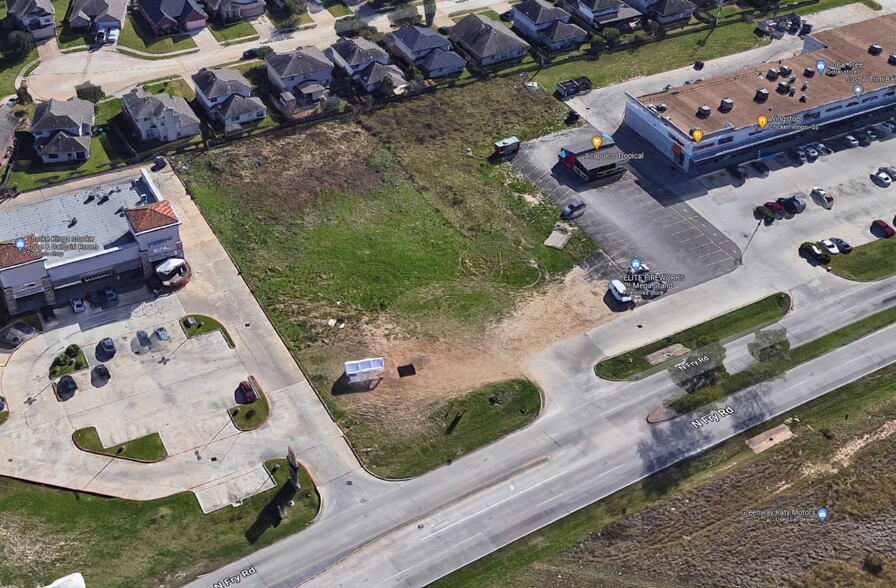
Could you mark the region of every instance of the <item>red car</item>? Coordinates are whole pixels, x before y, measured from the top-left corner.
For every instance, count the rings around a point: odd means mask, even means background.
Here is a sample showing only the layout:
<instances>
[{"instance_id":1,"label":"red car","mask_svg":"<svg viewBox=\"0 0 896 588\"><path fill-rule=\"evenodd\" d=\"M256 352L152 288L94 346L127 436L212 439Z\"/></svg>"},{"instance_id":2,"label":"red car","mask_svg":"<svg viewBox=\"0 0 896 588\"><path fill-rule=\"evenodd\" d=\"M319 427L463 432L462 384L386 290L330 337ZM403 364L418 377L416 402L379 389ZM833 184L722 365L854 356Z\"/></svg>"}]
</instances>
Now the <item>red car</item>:
<instances>
[{"instance_id":1,"label":"red car","mask_svg":"<svg viewBox=\"0 0 896 588\"><path fill-rule=\"evenodd\" d=\"M896 232L890 225L883 220L878 219L872 222L872 229L876 229L883 233L887 237L892 237Z\"/></svg>"},{"instance_id":2,"label":"red car","mask_svg":"<svg viewBox=\"0 0 896 588\"><path fill-rule=\"evenodd\" d=\"M248 381L242 381L240 384L240 390L243 394L246 401L250 403L257 401L257 394L252 384Z\"/></svg>"},{"instance_id":3,"label":"red car","mask_svg":"<svg viewBox=\"0 0 896 588\"><path fill-rule=\"evenodd\" d=\"M773 201L769 201L763 205L768 208L774 212L779 218L783 218L787 215L787 211L782 205L778 203Z\"/></svg>"}]
</instances>

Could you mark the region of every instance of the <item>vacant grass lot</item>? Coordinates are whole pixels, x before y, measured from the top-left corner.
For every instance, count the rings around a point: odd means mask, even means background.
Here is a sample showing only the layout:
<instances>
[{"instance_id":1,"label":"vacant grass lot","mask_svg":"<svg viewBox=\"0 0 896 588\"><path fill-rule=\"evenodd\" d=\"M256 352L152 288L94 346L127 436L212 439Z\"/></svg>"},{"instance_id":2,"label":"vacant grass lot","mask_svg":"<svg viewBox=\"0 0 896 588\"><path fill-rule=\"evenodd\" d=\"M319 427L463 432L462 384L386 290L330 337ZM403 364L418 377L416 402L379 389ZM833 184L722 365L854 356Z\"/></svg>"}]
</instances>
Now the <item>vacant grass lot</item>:
<instances>
[{"instance_id":1,"label":"vacant grass lot","mask_svg":"<svg viewBox=\"0 0 896 588\"><path fill-rule=\"evenodd\" d=\"M167 451L158 433L154 433L107 448L103 446L95 426L74 431L73 438L76 445L81 449L97 453L101 453L112 456L143 461L160 461L168 456Z\"/></svg>"},{"instance_id":2,"label":"vacant grass lot","mask_svg":"<svg viewBox=\"0 0 896 588\"><path fill-rule=\"evenodd\" d=\"M195 100L195 92L183 78L174 79L155 83L144 86L145 91L155 94L159 94L166 93L172 96L182 97L189 101Z\"/></svg>"},{"instance_id":3,"label":"vacant grass lot","mask_svg":"<svg viewBox=\"0 0 896 588\"><path fill-rule=\"evenodd\" d=\"M835 452L851 439L859 438L896 419L896 366L890 366L729 440L697 458L683 462L632 485L515 542L433 584L433 588L486 588L510 586L524 588L575 586L664 587L696 585L694 578L713 578L711 585L794 586L804 588L827 586L887 586L896 584L896 560L884 554L884 572L876 576L862 568L866 555L896 541L889 526L885 538L870 531L879 520L893 516L896 436L875 444L855 456L849 468L839 464L839 473L811 466L828 463ZM778 524L740 515L744 509L814 509L825 505L832 515L823 528L805 524ZM788 421L796 437L758 456L744 446L745 439ZM718 567L719 552L745 563L735 567ZM806 477L806 469L819 472Z\"/></svg>"},{"instance_id":4,"label":"vacant grass lot","mask_svg":"<svg viewBox=\"0 0 896 588\"><path fill-rule=\"evenodd\" d=\"M250 37L258 38L259 36L257 32L250 22L243 21L227 26L212 22L208 22L208 27L214 36L218 41L223 42L239 39L250 40L243 38Z\"/></svg>"},{"instance_id":5,"label":"vacant grass lot","mask_svg":"<svg viewBox=\"0 0 896 588\"><path fill-rule=\"evenodd\" d=\"M598 363L595 367L595 373L601 378L613 380L631 379L635 376L660 371L675 359L653 366L647 360L648 355L675 344L680 344L692 350L700 346L698 340L721 341L743 335L750 331L775 322L785 315L789 309L791 301L789 295L780 293L765 298L754 303L642 347Z\"/></svg>"},{"instance_id":6,"label":"vacant grass lot","mask_svg":"<svg viewBox=\"0 0 896 588\"><path fill-rule=\"evenodd\" d=\"M755 364L742 371L723 378L718 384L704 389L696 393L683 396L670 403L670 407L683 413L718 401L745 388L773 378L798 365L844 346L896 322L896 307L873 314L861 320L797 347L776 358Z\"/></svg>"},{"instance_id":7,"label":"vacant grass lot","mask_svg":"<svg viewBox=\"0 0 896 588\"><path fill-rule=\"evenodd\" d=\"M397 437L389 432L370 425L357 425L351 428L351 439L356 448L371 449L362 454L366 466L378 475L388 478L406 478L416 476L436 468L501 438L507 434L526 426L536 418L540 410L541 400L538 389L528 380L513 380L488 386L440 406L431 413L423 431L411 437Z\"/></svg>"},{"instance_id":8,"label":"vacant grass lot","mask_svg":"<svg viewBox=\"0 0 896 588\"><path fill-rule=\"evenodd\" d=\"M183 318L180 323L188 337L194 337L209 332L217 330L221 332L225 340L232 349L234 344L226 328L217 320L205 315L190 315ZM196 324L192 326L188 326L185 321L191 317L196 320Z\"/></svg>"},{"instance_id":9,"label":"vacant grass lot","mask_svg":"<svg viewBox=\"0 0 896 588\"><path fill-rule=\"evenodd\" d=\"M319 509L319 497L307 472L302 468L298 474L302 490L293 497L288 482L288 467L285 459L266 462L268 467L280 466L274 476L278 487L245 500L240 507L222 509L208 515L202 513L193 494L187 493L149 502L133 502L50 488L0 477L0 515L3 519L2 533L7 554L0 562L0 584L7 586L43 586L75 570L81 572L90 588L152 588L181 586L199 574L207 572L300 530L315 518ZM287 509L287 518L281 522L276 521L276 505L292 499L296 505Z\"/></svg>"},{"instance_id":10,"label":"vacant grass lot","mask_svg":"<svg viewBox=\"0 0 896 588\"><path fill-rule=\"evenodd\" d=\"M883 279L896 273L896 240L890 239L879 239L857 246L848 254L840 254L831 256L830 267L833 273L848 279L858 281L873 281Z\"/></svg>"},{"instance_id":11,"label":"vacant grass lot","mask_svg":"<svg viewBox=\"0 0 896 588\"><path fill-rule=\"evenodd\" d=\"M144 22L140 21L141 17L128 15L117 44L119 46L157 55L183 50L196 49L196 44L189 35L177 35L162 37L156 37Z\"/></svg>"}]
</instances>

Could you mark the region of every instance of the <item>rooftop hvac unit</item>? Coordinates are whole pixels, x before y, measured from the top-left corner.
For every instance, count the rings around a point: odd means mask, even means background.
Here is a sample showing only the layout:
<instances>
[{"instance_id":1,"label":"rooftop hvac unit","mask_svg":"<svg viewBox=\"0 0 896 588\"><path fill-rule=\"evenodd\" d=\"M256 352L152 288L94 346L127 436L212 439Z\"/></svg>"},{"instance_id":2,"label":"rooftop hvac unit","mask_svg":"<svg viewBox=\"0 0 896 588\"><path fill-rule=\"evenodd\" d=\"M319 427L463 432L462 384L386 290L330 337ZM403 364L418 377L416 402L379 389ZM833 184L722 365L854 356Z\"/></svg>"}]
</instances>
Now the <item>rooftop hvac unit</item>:
<instances>
[{"instance_id":1,"label":"rooftop hvac unit","mask_svg":"<svg viewBox=\"0 0 896 588\"><path fill-rule=\"evenodd\" d=\"M722 99L720 103L719 110L723 112L728 112L733 109L734 103L732 99L726 97Z\"/></svg>"},{"instance_id":2,"label":"rooftop hvac unit","mask_svg":"<svg viewBox=\"0 0 896 588\"><path fill-rule=\"evenodd\" d=\"M697 116L701 118L709 117L711 113L711 109L707 105L703 105L698 108L697 112Z\"/></svg>"},{"instance_id":3,"label":"rooftop hvac unit","mask_svg":"<svg viewBox=\"0 0 896 588\"><path fill-rule=\"evenodd\" d=\"M766 76L769 80L774 81L775 79L776 81L779 76L779 71L776 69L769 69L767 72Z\"/></svg>"},{"instance_id":4,"label":"rooftop hvac unit","mask_svg":"<svg viewBox=\"0 0 896 588\"><path fill-rule=\"evenodd\" d=\"M814 76L816 72L815 68L814 68L809 67L805 68L803 73L805 77L812 77Z\"/></svg>"},{"instance_id":5,"label":"rooftop hvac unit","mask_svg":"<svg viewBox=\"0 0 896 588\"><path fill-rule=\"evenodd\" d=\"M805 103L808 101L808 97L806 94L802 94L799 100L801 101L799 102Z\"/></svg>"},{"instance_id":6,"label":"rooftop hvac unit","mask_svg":"<svg viewBox=\"0 0 896 588\"><path fill-rule=\"evenodd\" d=\"M796 89L794 88L790 88L788 95L791 97L795 96L796 92Z\"/></svg>"},{"instance_id":7,"label":"rooftop hvac unit","mask_svg":"<svg viewBox=\"0 0 896 588\"><path fill-rule=\"evenodd\" d=\"M791 67L786 65L782 65L780 66L779 67L779 74L782 76L787 76L791 75L792 71Z\"/></svg>"},{"instance_id":8,"label":"rooftop hvac unit","mask_svg":"<svg viewBox=\"0 0 896 588\"><path fill-rule=\"evenodd\" d=\"M882 48L880 45L876 44L871 44L868 49L868 53L872 55L878 55L882 53Z\"/></svg>"},{"instance_id":9,"label":"rooftop hvac unit","mask_svg":"<svg viewBox=\"0 0 896 588\"><path fill-rule=\"evenodd\" d=\"M889 55L888 59L888 63L892 65L896 65L896 53L893 53Z\"/></svg>"},{"instance_id":10,"label":"rooftop hvac unit","mask_svg":"<svg viewBox=\"0 0 896 588\"><path fill-rule=\"evenodd\" d=\"M779 82L776 91L782 94L789 92L790 88L790 87L789 83L785 82Z\"/></svg>"},{"instance_id":11,"label":"rooftop hvac unit","mask_svg":"<svg viewBox=\"0 0 896 588\"><path fill-rule=\"evenodd\" d=\"M769 93L767 89L763 88L758 88L754 97L754 101L759 102L764 102L769 98Z\"/></svg>"},{"instance_id":12,"label":"rooftop hvac unit","mask_svg":"<svg viewBox=\"0 0 896 588\"><path fill-rule=\"evenodd\" d=\"M656 105L656 107L655 107L658 112L665 112L667 109L667 105L664 103L663 103Z\"/></svg>"}]
</instances>

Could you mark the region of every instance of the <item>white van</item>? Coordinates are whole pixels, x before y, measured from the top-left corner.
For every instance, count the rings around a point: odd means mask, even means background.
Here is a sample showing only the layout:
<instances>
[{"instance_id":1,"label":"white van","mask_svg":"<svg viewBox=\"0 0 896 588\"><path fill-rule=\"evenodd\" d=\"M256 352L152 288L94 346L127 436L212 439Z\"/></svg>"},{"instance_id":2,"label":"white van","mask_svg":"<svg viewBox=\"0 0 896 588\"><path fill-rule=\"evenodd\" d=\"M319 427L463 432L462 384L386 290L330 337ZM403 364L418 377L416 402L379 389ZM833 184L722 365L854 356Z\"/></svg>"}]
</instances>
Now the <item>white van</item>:
<instances>
[{"instance_id":1,"label":"white van","mask_svg":"<svg viewBox=\"0 0 896 588\"><path fill-rule=\"evenodd\" d=\"M626 304L631 303L632 299L625 285L619 280L612 280L608 286L608 290L619 303Z\"/></svg>"}]
</instances>

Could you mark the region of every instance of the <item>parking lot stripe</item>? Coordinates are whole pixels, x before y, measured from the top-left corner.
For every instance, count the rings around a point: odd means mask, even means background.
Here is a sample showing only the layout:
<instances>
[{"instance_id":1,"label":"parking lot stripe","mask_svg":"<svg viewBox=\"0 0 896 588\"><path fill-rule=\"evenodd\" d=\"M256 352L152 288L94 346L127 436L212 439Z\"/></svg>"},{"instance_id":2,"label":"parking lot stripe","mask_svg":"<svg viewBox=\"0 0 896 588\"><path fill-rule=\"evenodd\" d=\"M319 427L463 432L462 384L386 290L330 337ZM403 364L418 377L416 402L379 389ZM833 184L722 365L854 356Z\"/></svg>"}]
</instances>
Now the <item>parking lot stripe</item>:
<instances>
[{"instance_id":1,"label":"parking lot stripe","mask_svg":"<svg viewBox=\"0 0 896 588\"><path fill-rule=\"evenodd\" d=\"M700 238L701 237L706 238L704 234L700 233L699 234L689 238L681 240L680 243L685 243L694 239Z\"/></svg>"}]
</instances>

